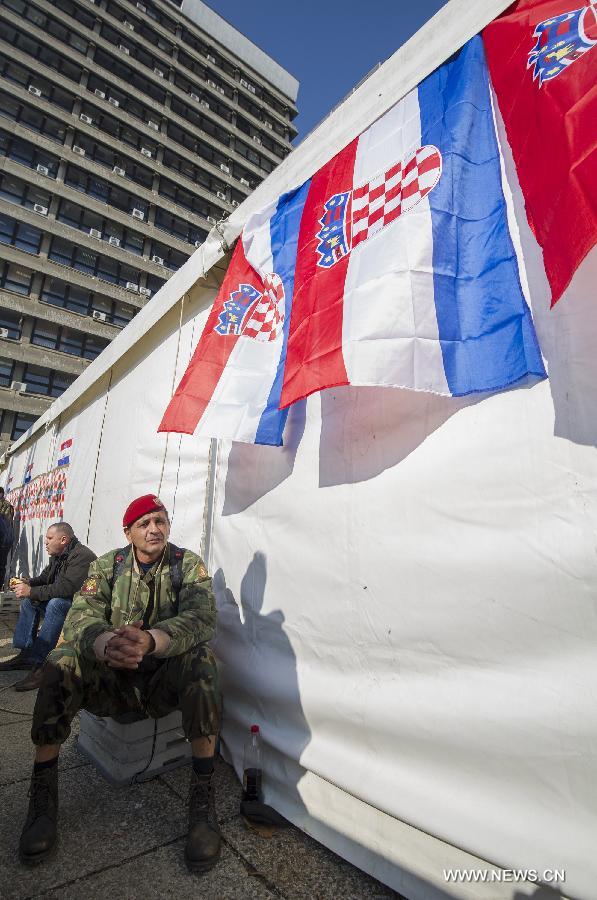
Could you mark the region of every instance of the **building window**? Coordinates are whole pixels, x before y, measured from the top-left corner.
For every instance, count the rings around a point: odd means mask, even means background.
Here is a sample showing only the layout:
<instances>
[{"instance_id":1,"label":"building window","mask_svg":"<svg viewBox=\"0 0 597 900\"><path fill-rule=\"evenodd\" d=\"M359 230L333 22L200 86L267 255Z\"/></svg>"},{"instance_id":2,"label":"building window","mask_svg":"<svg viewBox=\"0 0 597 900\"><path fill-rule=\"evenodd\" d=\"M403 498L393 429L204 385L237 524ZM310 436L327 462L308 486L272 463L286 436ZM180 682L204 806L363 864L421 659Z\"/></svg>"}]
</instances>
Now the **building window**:
<instances>
[{"instance_id":1,"label":"building window","mask_svg":"<svg viewBox=\"0 0 597 900\"><path fill-rule=\"evenodd\" d=\"M24 434L31 426L35 422L37 417L23 413L17 413L15 416L14 422L11 434L11 440L16 440Z\"/></svg>"},{"instance_id":2,"label":"building window","mask_svg":"<svg viewBox=\"0 0 597 900\"><path fill-rule=\"evenodd\" d=\"M155 56L133 40L123 36L121 32L114 29L104 23L101 27L101 37L116 46L125 55L135 59L143 65L147 67L155 70L156 68L163 73L164 78L168 78L168 66L160 58ZM172 50L171 45L167 45L171 48L167 51L171 56Z\"/></svg>"},{"instance_id":3,"label":"building window","mask_svg":"<svg viewBox=\"0 0 597 900\"><path fill-rule=\"evenodd\" d=\"M146 123L151 116L151 112L149 108L134 98L115 87L110 82L96 75L90 75L87 85L87 90L94 94L104 94L104 99L112 105L118 104L118 108L125 110L128 114L135 117Z\"/></svg>"},{"instance_id":4,"label":"building window","mask_svg":"<svg viewBox=\"0 0 597 900\"><path fill-rule=\"evenodd\" d=\"M114 59L112 55L97 47L94 58L94 64L106 70L114 75L125 83L141 91L159 103L163 105L165 101L166 91L157 84L147 79L147 77L137 72L121 61ZM123 59L127 58L123 55Z\"/></svg>"},{"instance_id":5,"label":"building window","mask_svg":"<svg viewBox=\"0 0 597 900\"><path fill-rule=\"evenodd\" d=\"M81 8L80 5L74 3L69 0L53 0L53 5L57 8L78 21L86 27L86 28L93 29L95 21L95 17Z\"/></svg>"},{"instance_id":6,"label":"building window","mask_svg":"<svg viewBox=\"0 0 597 900\"><path fill-rule=\"evenodd\" d=\"M88 42L83 38L52 17L47 15L31 3L24 0L3 0L3 4L26 20L28 20L51 36L84 54L87 52Z\"/></svg>"},{"instance_id":7,"label":"building window","mask_svg":"<svg viewBox=\"0 0 597 900\"><path fill-rule=\"evenodd\" d=\"M174 96L171 103L171 108L173 112L203 131L209 134L221 143L227 146L229 141L229 135L227 131L201 112L200 108L196 109L183 102Z\"/></svg>"},{"instance_id":8,"label":"building window","mask_svg":"<svg viewBox=\"0 0 597 900\"><path fill-rule=\"evenodd\" d=\"M165 283L167 279L163 279L153 275L147 275L147 288L151 290L152 295L158 292L159 290Z\"/></svg>"},{"instance_id":9,"label":"building window","mask_svg":"<svg viewBox=\"0 0 597 900\"><path fill-rule=\"evenodd\" d=\"M107 146L94 140L81 132L76 132L74 140L75 145L85 150L85 156L112 170L117 167L125 171L125 177L151 190L153 183L153 172L145 167L134 162L129 157L124 157Z\"/></svg>"},{"instance_id":10,"label":"building window","mask_svg":"<svg viewBox=\"0 0 597 900\"><path fill-rule=\"evenodd\" d=\"M13 340L20 340L21 336L22 317L16 313L0 308L0 328L6 329L8 333L7 337Z\"/></svg>"},{"instance_id":11,"label":"building window","mask_svg":"<svg viewBox=\"0 0 597 900\"><path fill-rule=\"evenodd\" d=\"M207 200L180 187L174 182L161 177L158 191L161 196L166 197L173 202L192 212L205 218L209 215L219 218L221 214L221 208L211 205ZM226 186L213 179L211 189L213 193L217 190L224 194Z\"/></svg>"},{"instance_id":12,"label":"building window","mask_svg":"<svg viewBox=\"0 0 597 900\"><path fill-rule=\"evenodd\" d=\"M125 264L87 248L58 237L53 237L48 258L62 265L68 266L89 275L94 275L100 279L125 287L131 284L139 285L140 279L140 272Z\"/></svg>"},{"instance_id":13,"label":"building window","mask_svg":"<svg viewBox=\"0 0 597 900\"><path fill-rule=\"evenodd\" d=\"M52 178L56 178L60 160L43 150L39 150L29 142L0 129L0 156L5 156L23 165L38 171L42 174Z\"/></svg>"},{"instance_id":14,"label":"building window","mask_svg":"<svg viewBox=\"0 0 597 900\"><path fill-rule=\"evenodd\" d=\"M4 78L26 88L29 83L29 72L26 68L11 60L2 53L0 53L0 72Z\"/></svg>"},{"instance_id":15,"label":"building window","mask_svg":"<svg viewBox=\"0 0 597 900\"><path fill-rule=\"evenodd\" d=\"M104 339L45 321L35 318L31 339L31 343L40 346L88 359L94 359L110 342Z\"/></svg>"},{"instance_id":16,"label":"building window","mask_svg":"<svg viewBox=\"0 0 597 900\"><path fill-rule=\"evenodd\" d=\"M6 261L0 261L0 289L25 295L29 295L33 272L17 265Z\"/></svg>"},{"instance_id":17,"label":"building window","mask_svg":"<svg viewBox=\"0 0 597 900\"><path fill-rule=\"evenodd\" d=\"M253 149L244 144L241 140L236 139L234 141L236 152L243 157L269 174L275 168L275 164L265 157L258 153Z\"/></svg>"},{"instance_id":18,"label":"building window","mask_svg":"<svg viewBox=\"0 0 597 900\"><path fill-rule=\"evenodd\" d=\"M82 73L82 67L68 59L62 54L56 52L28 35L3 21L2 25L3 31L3 39L34 59L38 59L46 65L54 69L71 80L79 83Z\"/></svg>"},{"instance_id":19,"label":"building window","mask_svg":"<svg viewBox=\"0 0 597 900\"><path fill-rule=\"evenodd\" d=\"M152 240L150 250L150 257L157 260L161 259L166 267L175 271L183 265L188 260L188 255L173 249L166 245L156 241Z\"/></svg>"},{"instance_id":20,"label":"building window","mask_svg":"<svg viewBox=\"0 0 597 900\"><path fill-rule=\"evenodd\" d=\"M54 397L59 396L70 386L77 376L34 365L26 365L23 374L22 379L27 385L27 390L31 393Z\"/></svg>"},{"instance_id":21,"label":"building window","mask_svg":"<svg viewBox=\"0 0 597 900\"><path fill-rule=\"evenodd\" d=\"M0 386L6 387L10 387L13 380L14 365L15 365L14 361L6 358L0 357Z\"/></svg>"},{"instance_id":22,"label":"building window","mask_svg":"<svg viewBox=\"0 0 597 900\"><path fill-rule=\"evenodd\" d=\"M127 304L116 302L114 305L114 310L112 316L113 324L123 328L136 314L137 310L133 307Z\"/></svg>"},{"instance_id":23,"label":"building window","mask_svg":"<svg viewBox=\"0 0 597 900\"><path fill-rule=\"evenodd\" d=\"M73 166L69 166L65 176L65 183L70 186L120 210L131 215L135 209L140 211L143 215L143 219L138 221L147 220L148 203L120 188L111 186L106 182Z\"/></svg>"},{"instance_id":24,"label":"building window","mask_svg":"<svg viewBox=\"0 0 597 900\"><path fill-rule=\"evenodd\" d=\"M21 124L39 133L60 144L64 143L67 127L57 120L26 104L19 102L4 92L0 92L0 114Z\"/></svg>"},{"instance_id":25,"label":"building window","mask_svg":"<svg viewBox=\"0 0 597 900\"><path fill-rule=\"evenodd\" d=\"M144 4L146 7L146 15L150 18L157 22L164 28L173 34L176 34L177 28L176 22L156 7L151 3L148 2ZM180 3L175 4L180 6Z\"/></svg>"},{"instance_id":26,"label":"building window","mask_svg":"<svg viewBox=\"0 0 597 900\"><path fill-rule=\"evenodd\" d=\"M44 279L42 290L40 296L41 300L52 305L64 308L81 315L86 315L90 314L92 296L91 292L79 286L68 284L60 279L47 276Z\"/></svg>"},{"instance_id":27,"label":"building window","mask_svg":"<svg viewBox=\"0 0 597 900\"><path fill-rule=\"evenodd\" d=\"M12 60L0 51L0 75L13 82L25 88L31 87L40 90L43 98L65 110L71 113L74 102L74 95L51 83L38 74Z\"/></svg>"},{"instance_id":28,"label":"building window","mask_svg":"<svg viewBox=\"0 0 597 900\"><path fill-rule=\"evenodd\" d=\"M100 237L111 245L126 250L139 256L143 255L144 236L140 233L128 229L85 208L66 200L61 200L56 220L87 233L92 233L95 238Z\"/></svg>"},{"instance_id":29,"label":"building window","mask_svg":"<svg viewBox=\"0 0 597 900\"><path fill-rule=\"evenodd\" d=\"M34 211L47 214L50 203L51 194L8 173L0 175L0 197L29 209L38 208Z\"/></svg>"},{"instance_id":30,"label":"building window","mask_svg":"<svg viewBox=\"0 0 597 900\"><path fill-rule=\"evenodd\" d=\"M93 316L94 311L102 316L101 320L119 327L123 327L133 318L137 311L135 307L92 292L76 285L70 284L60 279L46 276L44 280L40 298L44 302L69 310L80 315Z\"/></svg>"},{"instance_id":31,"label":"building window","mask_svg":"<svg viewBox=\"0 0 597 900\"><path fill-rule=\"evenodd\" d=\"M91 103L84 103L81 112L91 118L95 127L139 151L142 147L150 153L151 158L155 159L157 151L157 144L145 135L111 115L104 112ZM142 166L141 183L151 185L151 178L148 171ZM126 168L129 172L136 167L127 157ZM132 180L139 181L138 177Z\"/></svg>"},{"instance_id":32,"label":"building window","mask_svg":"<svg viewBox=\"0 0 597 900\"><path fill-rule=\"evenodd\" d=\"M205 232L194 225L160 208L156 209L155 223L155 227L168 233L173 235L186 242L193 243L197 240L203 241L205 236Z\"/></svg>"},{"instance_id":33,"label":"building window","mask_svg":"<svg viewBox=\"0 0 597 900\"><path fill-rule=\"evenodd\" d=\"M0 214L0 243L13 246L28 253L34 254L38 254L41 243L42 232L38 229L25 223L20 223L10 217Z\"/></svg>"}]
</instances>

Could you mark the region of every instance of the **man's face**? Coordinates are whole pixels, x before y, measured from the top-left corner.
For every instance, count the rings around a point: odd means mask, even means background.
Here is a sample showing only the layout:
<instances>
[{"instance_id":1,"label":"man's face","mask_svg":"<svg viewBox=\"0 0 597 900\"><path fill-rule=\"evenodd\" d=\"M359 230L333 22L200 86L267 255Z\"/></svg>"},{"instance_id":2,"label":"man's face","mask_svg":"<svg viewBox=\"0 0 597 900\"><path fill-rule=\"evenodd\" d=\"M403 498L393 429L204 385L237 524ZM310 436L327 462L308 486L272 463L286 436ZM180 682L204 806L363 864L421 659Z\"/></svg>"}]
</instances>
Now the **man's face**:
<instances>
[{"instance_id":1,"label":"man's face","mask_svg":"<svg viewBox=\"0 0 597 900\"><path fill-rule=\"evenodd\" d=\"M54 527L50 527L46 533L45 542L46 552L51 556L56 556L61 554L68 543L68 537L59 531Z\"/></svg>"},{"instance_id":2,"label":"man's face","mask_svg":"<svg viewBox=\"0 0 597 900\"><path fill-rule=\"evenodd\" d=\"M142 562L153 562L161 556L166 545L170 532L170 524L165 511L155 511L141 517L128 528L124 529L126 538L135 548L138 559Z\"/></svg>"}]
</instances>

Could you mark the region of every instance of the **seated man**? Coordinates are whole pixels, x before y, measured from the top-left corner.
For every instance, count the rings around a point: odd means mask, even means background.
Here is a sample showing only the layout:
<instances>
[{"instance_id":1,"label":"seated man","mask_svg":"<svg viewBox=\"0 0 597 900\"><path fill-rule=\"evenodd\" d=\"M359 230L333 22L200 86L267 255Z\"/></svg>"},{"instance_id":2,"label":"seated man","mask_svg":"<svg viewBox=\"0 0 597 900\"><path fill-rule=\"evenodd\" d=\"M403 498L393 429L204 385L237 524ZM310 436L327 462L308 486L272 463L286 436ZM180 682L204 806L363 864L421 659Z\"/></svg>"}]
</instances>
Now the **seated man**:
<instances>
[{"instance_id":1,"label":"seated man","mask_svg":"<svg viewBox=\"0 0 597 900\"><path fill-rule=\"evenodd\" d=\"M71 526L65 522L58 522L48 527L44 544L51 561L45 569L28 583L15 579L13 591L22 602L12 644L21 651L18 655L0 664L0 670L21 669L32 669L28 676L14 685L17 691L38 689L42 675L41 668L50 651L55 647L74 596L86 579L90 563L97 558L94 553L78 541ZM43 615L43 622L40 628L40 620Z\"/></svg>"},{"instance_id":2,"label":"seated man","mask_svg":"<svg viewBox=\"0 0 597 900\"><path fill-rule=\"evenodd\" d=\"M91 564L88 578L75 598L64 627L63 639L46 662L33 716L32 739L36 747L29 810L20 841L20 861L35 865L50 853L56 841L58 794L57 764L60 745L68 738L73 717L82 708L102 717L133 712L157 718L180 708L185 736L191 742L193 755L189 804L189 832L184 856L191 871L205 872L216 863L220 850L220 834L216 818L213 778L214 755L219 723L219 701L216 661L208 644L215 631L216 613L210 578L199 556L168 543L170 525L167 512L158 497L146 495L130 503L123 517L124 532L130 546L106 554Z\"/></svg>"}]
</instances>

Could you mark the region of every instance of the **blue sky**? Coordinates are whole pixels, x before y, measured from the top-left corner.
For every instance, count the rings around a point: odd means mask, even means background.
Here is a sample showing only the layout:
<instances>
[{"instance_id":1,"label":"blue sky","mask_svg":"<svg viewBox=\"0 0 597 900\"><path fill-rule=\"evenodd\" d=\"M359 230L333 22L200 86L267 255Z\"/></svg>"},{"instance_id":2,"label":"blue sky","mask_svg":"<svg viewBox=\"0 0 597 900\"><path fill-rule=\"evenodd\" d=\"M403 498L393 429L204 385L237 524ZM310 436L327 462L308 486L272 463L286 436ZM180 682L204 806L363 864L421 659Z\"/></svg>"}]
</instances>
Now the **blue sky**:
<instances>
[{"instance_id":1,"label":"blue sky","mask_svg":"<svg viewBox=\"0 0 597 900\"><path fill-rule=\"evenodd\" d=\"M206 0L208 5L270 55L300 81L298 100L299 115L294 123L299 131L295 144L308 134L329 111L379 62L383 62L445 4L446 0L363 0L346 0L342 3L318 0L253 0L249 3L237 0Z\"/></svg>"}]
</instances>

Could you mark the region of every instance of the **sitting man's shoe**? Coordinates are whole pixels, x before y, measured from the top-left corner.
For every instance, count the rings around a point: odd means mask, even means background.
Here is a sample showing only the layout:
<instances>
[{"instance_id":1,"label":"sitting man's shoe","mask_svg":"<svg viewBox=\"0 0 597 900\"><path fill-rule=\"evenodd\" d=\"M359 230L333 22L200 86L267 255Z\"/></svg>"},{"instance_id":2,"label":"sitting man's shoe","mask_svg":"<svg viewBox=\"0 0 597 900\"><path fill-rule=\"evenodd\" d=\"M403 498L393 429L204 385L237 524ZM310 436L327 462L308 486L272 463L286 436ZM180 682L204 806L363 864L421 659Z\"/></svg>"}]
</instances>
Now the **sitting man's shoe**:
<instances>
[{"instance_id":1,"label":"sitting man's shoe","mask_svg":"<svg viewBox=\"0 0 597 900\"><path fill-rule=\"evenodd\" d=\"M221 837L215 810L215 792L214 775L199 776L192 770L189 794L189 828L185 852L185 861L190 871L201 873L206 872L216 864L220 854Z\"/></svg>"},{"instance_id":2,"label":"sitting man's shoe","mask_svg":"<svg viewBox=\"0 0 597 900\"><path fill-rule=\"evenodd\" d=\"M58 763L32 775L31 785L29 793L30 800L27 818L21 835L19 847L19 855L21 862L27 865L34 865L44 860L53 850L56 840L58 801Z\"/></svg>"},{"instance_id":3,"label":"sitting man's shoe","mask_svg":"<svg viewBox=\"0 0 597 900\"><path fill-rule=\"evenodd\" d=\"M26 670L35 668L35 663L30 659L24 651L20 651L18 654L10 659L0 662L0 671L19 670Z\"/></svg>"},{"instance_id":4,"label":"sitting man's shoe","mask_svg":"<svg viewBox=\"0 0 597 900\"><path fill-rule=\"evenodd\" d=\"M41 665L37 665L25 678L17 682L13 685L15 690L21 692L23 691L36 690L40 687L42 680L43 672L43 668Z\"/></svg>"}]
</instances>

